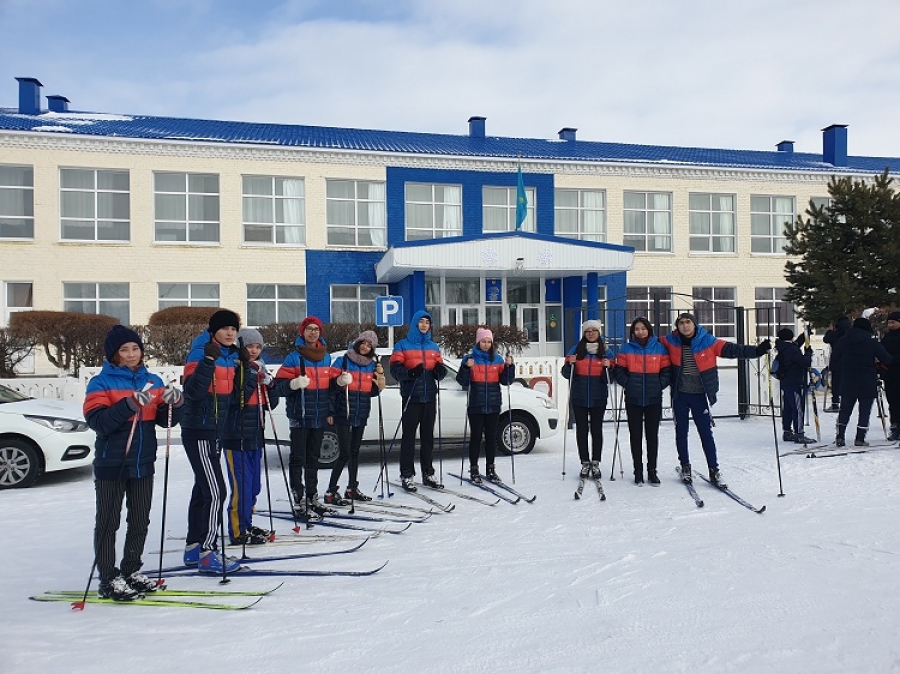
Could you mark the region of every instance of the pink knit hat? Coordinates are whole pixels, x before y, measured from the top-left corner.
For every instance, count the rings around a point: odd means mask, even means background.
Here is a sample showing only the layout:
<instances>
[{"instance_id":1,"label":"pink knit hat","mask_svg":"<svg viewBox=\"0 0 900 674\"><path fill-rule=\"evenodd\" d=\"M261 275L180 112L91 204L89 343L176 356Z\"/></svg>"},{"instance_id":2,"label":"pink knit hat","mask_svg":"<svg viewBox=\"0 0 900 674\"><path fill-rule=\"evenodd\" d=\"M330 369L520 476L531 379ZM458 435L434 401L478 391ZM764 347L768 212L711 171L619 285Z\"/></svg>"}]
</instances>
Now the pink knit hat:
<instances>
[{"instance_id":1,"label":"pink knit hat","mask_svg":"<svg viewBox=\"0 0 900 674\"><path fill-rule=\"evenodd\" d=\"M488 339L493 343L493 336L492 331L486 328L478 328L476 332L476 338L475 340L476 344L480 343L484 339Z\"/></svg>"}]
</instances>

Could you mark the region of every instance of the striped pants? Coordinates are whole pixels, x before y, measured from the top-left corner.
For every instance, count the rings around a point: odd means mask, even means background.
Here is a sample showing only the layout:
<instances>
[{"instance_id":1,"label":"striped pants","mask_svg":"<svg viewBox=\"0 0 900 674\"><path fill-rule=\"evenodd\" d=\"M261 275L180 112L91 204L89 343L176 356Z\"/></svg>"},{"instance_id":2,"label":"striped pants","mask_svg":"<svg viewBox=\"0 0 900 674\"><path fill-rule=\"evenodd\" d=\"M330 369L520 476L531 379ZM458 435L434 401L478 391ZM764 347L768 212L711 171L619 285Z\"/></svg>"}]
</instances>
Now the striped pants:
<instances>
[{"instance_id":1,"label":"striped pants","mask_svg":"<svg viewBox=\"0 0 900 674\"><path fill-rule=\"evenodd\" d=\"M142 557L149 526L149 515L151 507L153 491L153 475L141 478L127 478L119 480L95 480L96 512L94 536L95 557L101 581L108 582L120 573L126 577L142 568ZM126 522L127 526L122 561L119 569L116 568L116 534L120 525L123 498L125 500L127 511Z\"/></svg>"},{"instance_id":2,"label":"striped pants","mask_svg":"<svg viewBox=\"0 0 900 674\"><path fill-rule=\"evenodd\" d=\"M222 471L220 451L215 440L197 438L182 430L182 440L184 448L194 474L194 483L188 509L188 526L185 545L200 543L202 550L213 550L217 548L217 539L221 523L222 511L225 493L225 483Z\"/></svg>"}]
</instances>

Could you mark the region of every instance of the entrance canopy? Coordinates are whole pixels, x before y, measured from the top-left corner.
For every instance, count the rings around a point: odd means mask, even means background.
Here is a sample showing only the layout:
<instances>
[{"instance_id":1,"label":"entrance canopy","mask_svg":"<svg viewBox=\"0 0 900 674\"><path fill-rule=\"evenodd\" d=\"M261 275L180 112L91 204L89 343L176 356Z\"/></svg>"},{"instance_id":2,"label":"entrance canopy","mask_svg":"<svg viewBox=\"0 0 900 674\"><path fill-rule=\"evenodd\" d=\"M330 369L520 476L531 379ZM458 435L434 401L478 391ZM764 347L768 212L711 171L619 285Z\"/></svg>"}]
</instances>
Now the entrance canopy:
<instances>
[{"instance_id":1,"label":"entrance canopy","mask_svg":"<svg viewBox=\"0 0 900 674\"><path fill-rule=\"evenodd\" d=\"M436 272L446 277L477 277L483 274L488 278L523 277L568 277L594 272L603 275L631 270L634 263L634 248L627 246L581 241L567 238L517 231L471 237L458 237L397 243L389 248L375 267L377 283L397 283L416 271Z\"/></svg>"}]
</instances>

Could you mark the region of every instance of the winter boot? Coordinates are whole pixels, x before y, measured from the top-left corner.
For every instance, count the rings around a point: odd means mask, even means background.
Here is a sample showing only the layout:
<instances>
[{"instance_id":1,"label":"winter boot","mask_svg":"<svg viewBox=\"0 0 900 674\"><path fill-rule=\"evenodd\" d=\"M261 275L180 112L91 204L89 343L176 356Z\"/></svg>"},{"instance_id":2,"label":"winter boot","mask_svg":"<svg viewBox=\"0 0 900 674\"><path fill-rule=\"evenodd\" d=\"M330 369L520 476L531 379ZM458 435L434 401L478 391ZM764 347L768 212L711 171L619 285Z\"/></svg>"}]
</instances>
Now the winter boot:
<instances>
[{"instance_id":1,"label":"winter boot","mask_svg":"<svg viewBox=\"0 0 900 674\"><path fill-rule=\"evenodd\" d=\"M317 513L310 508L307 508L306 500L301 500L293 506L294 513L298 520L306 523L311 522L319 522L323 519L322 515Z\"/></svg>"},{"instance_id":2,"label":"winter boot","mask_svg":"<svg viewBox=\"0 0 900 674\"><path fill-rule=\"evenodd\" d=\"M472 465L470 468L470 479L473 483L481 485L483 481L481 476L477 465Z\"/></svg>"},{"instance_id":3,"label":"winter boot","mask_svg":"<svg viewBox=\"0 0 900 674\"><path fill-rule=\"evenodd\" d=\"M648 468L647 475L647 479L650 484L654 486L660 486L660 481L656 470Z\"/></svg>"},{"instance_id":4,"label":"winter boot","mask_svg":"<svg viewBox=\"0 0 900 674\"><path fill-rule=\"evenodd\" d=\"M845 432L846 426L842 424L837 424L836 430L835 445L838 447L844 447L846 443L845 442Z\"/></svg>"},{"instance_id":5,"label":"winter boot","mask_svg":"<svg viewBox=\"0 0 900 674\"><path fill-rule=\"evenodd\" d=\"M681 464L681 471L682 481L687 484L692 483L691 465L688 463L685 464Z\"/></svg>"},{"instance_id":6,"label":"winter boot","mask_svg":"<svg viewBox=\"0 0 900 674\"><path fill-rule=\"evenodd\" d=\"M865 439L867 433L868 427L857 427L856 435L854 443L854 446L861 447L865 447L870 445Z\"/></svg>"},{"instance_id":7,"label":"winter boot","mask_svg":"<svg viewBox=\"0 0 900 674\"><path fill-rule=\"evenodd\" d=\"M141 597L140 593L130 586L123 576L119 575L108 581L101 581L98 590L98 597L106 599L111 599L115 601L132 601Z\"/></svg>"},{"instance_id":8,"label":"winter boot","mask_svg":"<svg viewBox=\"0 0 900 674\"><path fill-rule=\"evenodd\" d=\"M640 485L644 483L643 470L634 470L634 481L636 485Z\"/></svg>"},{"instance_id":9,"label":"winter boot","mask_svg":"<svg viewBox=\"0 0 900 674\"><path fill-rule=\"evenodd\" d=\"M888 439L889 441L894 442L900 441L900 426L894 425L890 425L890 433Z\"/></svg>"},{"instance_id":10,"label":"winter boot","mask_svg":"<svg viewBox=\"0 0 900 674\"><path fill-rule=\"evenodd\" d=\"M424 476L422 481L424 485L434 489L443 489L444 485L438 482L438 481L433 473Z\"/></svg>"},{"instance_id":11,"label":"winter boot","mask_svg":"<svg viewBox=\"0 0 900 674\"><path fill-rule=\"evenodd\" d=\"M359 490L358 487L353 487L355 488L348 487L345 492L344 497L348 500L362 501L363 502L372 501L372 497L366 495Z\"/></svg>"},{"instance_id":12,"label":"winter boot","mask_svg":"<svg viewBox=\"0 0 900 674\"><path fill-rule=\"evenodd\" d=\"M346 506L350 505L349 500L343 498L340 494L339 487L335 486L336 487L329 487L329 490L325 493L324 500L325 504L336 506Z\"/></svg>"},{"instance_id":13,"label":"winter boot","mask_svg":"<svg viewBox=\"0 0 900 674\"><path fill-rule=\"evenodd\" d=\"M314 493L308 497L309 505L309 509L319 515L332 514L336 513L337 511L322 504L319 498L318 493Z\"/></svg>"},{"instance_id":14,"label":"winter boot","mask_svg":"<svg viewBox=\"0 0 900 674\"><path fill-rule=\"evenodd\" d=\"M401 477L401 486L405 491L410 492L417 492L417 487L414 482L412 477Z\"/></svg>"},{"instance_id":15,"label":"winter boot","mask_svg":"<svg viewBox=\"0 0 900 674\"><path fill-rule=\"evenodd\" d=\"M217 551L211 550L207 550L202 553L198 565L198 571L202 574L222 574L223 570L228 573L233 573L239 571L241 567L240 563L235 557L226 557L224 562L221 554Z\"/></svg>"},{"instance_id":16,"label":"winter boot","mask_svg":"<svg viewBox=\"0 0 900 674\"><path fill-rule=\"evenodd\" d=\"M268 541L270 537L274 534L274 531L267 530L256 526L249 526L248 533L255 537L263 537Z\"/></svg>"},{"instance_id":17,"label":"winter boot","mask_svg":"<svg viewBox=\"0 0 900 674\"><path fill-rule=\"evenodd\" d=\"M199 559L201 550L199 542L185 546L183 557L183 564L186 566L197 566Z\"/></svg>"},{"instance_id":18,"label":"winter boot","mask_svg":"<svg viewBox=\"0 0 900 674\"><path fill-rule=\"evenodd\" d=\"M783 442L795 442L796 435L790 430L784 430L783 433Z\"/></svg>"},{"instance_id":19,"label":"winter boot","mask_svg":"<svg viewBox=\"0 0 900 674\"><path fill-rule=\"evenodd\" d=\"M590 476L591 469L591 465L589 461L583 461L581 464L580 478L586 478Z\"/></svg>"},{"instance_id":20,"label":"winter boot","mask_svg":"<svg viewBox=\"0 0 900 674\"><path fill-rule=\"evenodd\" d=\"M498 475L497 475L494 464L488 464L486 467L486 476L488 480L494 483L498 483L502 481Z\"/></svg>"},{"instance_id":21,"label":"winter boot","mask_svg":"<svg viewBox=\"0 0 900 674\"><path fill-rule=\"evenodd\" d=\"M808 445L813 444L817 441L816 440L806 437L804 433L798 433L794 435L794 442L798 444Z\"/></svg>"},{"instance_id":22,"label":"winter boot","mask_svg":"<svg viewBox=\"0 0 900 674\"><path fill-rule=\"evenodd\" d=\"M714 485L722 489L727 488L727 484L724 480L720 470L719 471L718 467L710 469L709 474L710 482Z\"/></svg>"},{"instance_id":23,"label":"winter boot","mask_svg":"<svg viewBox=\"0 0 900 674\"><path fill-rule=\"evenodd\" d=\"M599 461L591 461L590 464L591 472L591 476L596 479L599 479L601 476Z\"/></svg>"},{"instance_id":24,"label":"winter boot","mask_svg":"<svg viewBox=\"0 0 900 674\"><path fill-rule=\"evenodd\" d=\"M145 575L139 572L135 572L126 578L127 584L135 591L140 594L145 594L157 591L158 587L155 581L153 581Z\"/></svg>"}]
</instances>

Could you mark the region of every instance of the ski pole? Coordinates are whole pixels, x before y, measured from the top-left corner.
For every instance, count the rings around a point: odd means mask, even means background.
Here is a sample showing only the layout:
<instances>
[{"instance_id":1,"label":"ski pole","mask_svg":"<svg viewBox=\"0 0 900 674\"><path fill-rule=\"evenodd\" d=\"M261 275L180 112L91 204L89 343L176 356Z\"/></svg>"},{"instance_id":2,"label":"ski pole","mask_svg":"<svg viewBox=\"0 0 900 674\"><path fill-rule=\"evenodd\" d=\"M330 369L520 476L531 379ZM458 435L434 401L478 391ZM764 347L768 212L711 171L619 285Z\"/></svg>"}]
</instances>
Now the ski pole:
<instances>
[{"instance_id":1,"label":"ski pole","mask_svg":"<svg viewBox=\"0 0 900 674\"><path fill-rule=\"evenodd\" d=\"M571 404L571 395L574 377L575 373L573 364L569 363L570 367L568 381L566 405L564 415L564 422L562 426L563 432L563 463L562 476L565 480L566 470L566 447L568 431L569 415ZM563 368L564 368L566 363L564 363Z\"/></svg>"},{"instance_id":2,"label":"ski pole","mask_svg":"<svg viewBox=\"0 0 900 674\"><path fill-rule=\"evenodd\" d=\"M510 389L511 383L510 378L511 374L507 373L507 400L509 420L507 428L508 428L508 440L511 462L512 483L515 484L515 465L514 460L515 452L513 430L513 417L511 399L511 393ZM507 353L505 358L509 358L509 354ZM506 369L503 370L506 374Z\"/></svg>"},{"instance_id":3,"label":"ski pole","mask_svg":"<svg viewBox=\"0 0 900 674\"><path fill-rule=\"evenodd\" d=\"M612 462L610 472L610 481L615 481L614 470L616 459L616 455L620 453L619 435L620 419L620 407L618 394L614 393L613 398L614 408L613 406L614 420L614 447L612 455ZM613 382L609 373L609 367L606 371L608 389L612 387ZM620 476L623 480L624 476L622 465L621 457L619 454Z\"/></svg>"},{"instance_id":4,"label":"ski pole","mask_svg":"<svg viewBox=\"0 0 900 674\"><path fill-rule=\"evenodd\" d=\"M222 578L219 582L220 585L228 584L230 580L227 573L227 552L225 536L225 511L226 501L224 491L224 479L220 491L218 481L216 481L215 487L217 494L221 501L219 508L221 546ZM220 434L217 386L214 366L212 377L212 385L214 409L215 433L215 459L221 467L221 438Z\"/></svg>"},{"instance_id":5,"label":"ski pole","mask_svg":"<svg viewBox=\"0 0 900 674\"><path fill-rule=\"evenodd\" d=\"M379 476L379 480L381 483L381 493L380 498L385 498L385 488L389 483L387 472L387 468L385 446L385 439L382 402L380 393L379 391L378 400L379 432L379 448L380 452L381 468ZM388 487L388 496L394 496L390 492Z\"/></svg>"},{"instance_id":6,"label":"ski pole","mask_svg":"<svg viewBox=\"0 0 900 674\"><path fill-rule=\"evenodd\" d=\"M290 487L281 449L270 401L266 395L265 404L265 408L269 416L269 422L271 426L286 491L293 519L294 525L293 529L294 533L299 533L301 529L296 515L295 506L292 489ZM269 496L269 502L270 524L272 521L272 514L271 493ZM274 532L274 526L269 527ZM272 537L274 540L274 534L273 532Z\"/></svg>"},{"instance_id":7,"label":"ski pole","mask_svg":"<svg viewBox=\"0 0 900 674\"><path fill-rule=\"evenodd\" d=\"M472 384L471 379L471 367L465 364L466 359L464 357L461 367L465 367L469 372L469 380L466 386L466 402L464 423L463 444L460 462L460 485L463 485L464 463L467 452L471 442L468 436L469 432L469 408Z\"/></svg>"},{"instance_id":8,"label":"ski pole","mask_svg":"<svg viewBox=\"0 0 900 674\"><path fill-rule=\"evenodd\" d=\"M385 455L384 464L385 469L383 475L379 476L379 481L387 482L387 463L401 426L416 387L418 379L416 379L410 392L403 405L402 411L389 446ZM389 497L394 495L390 491L388 482L388 493ZM373 491L378 488L378 480L373 489ZM381 411L381 402L379 397L379 411ZM382 483L382 491L385 485Z\"/></svg>"},{"instance_id":9,"label":"ski pole","mask_svg":"<svg viewBox=\"0 0 900 674\"><path fill-rule=\"evenodd\" d=\"M438 447L440 484L443 484L443 463L442 440L442 423L440 386L440 382L436 379L434 379L436 390L437 418L438 432Z\"/></svg>"},{"instance_id":10,"label":"ski pole","mask_svg":"<svg viewBox=\"0 0 900 674\"><path fill-rule=\"evenodd\" d=\"M165 583L162 578L163 560L163 553L165 541L166 529L167 497L169 470L171 443L171 435L173 412L173 403L169 403L167 413L166 442L164 469L164 475L161 522L159 564L156 583L157 587L161 589L165 587Z\"/></svg>"},{"instance_id":11,"label":"ski pole","mask_svg":"<svg viewBox=\"0 0 900 674\"><path fill-rule=\"evenodd\" d=\"M808 389L810 389L810 395L816 432L816 438L819 443L821 440L820 421L815 393L815 387L813 380L812 362L810 358L810 361L807 372L808 382ZM811 349L810 334L810 330L809 325L807 325L805 335L806 333L805 345Z\"/></svg>"},{"instance_id":12,"label":"ski pole","mask_svg":"<svg viewBox=\"0 0 900 674\"><path fill-rule=\"evenodd\" d=\"M876 396L877 412L882 425L883 431L885 435L885 439L889 441L889 435L886 423L886 417L882 395L883 387L883 380L879 377L877 380Z\"/></svg>"},{"instance_id":13,"label":"ski pole","mask_svg":"<svg viewBox=\"0 0 900 674\"><path fill-rule=\"evenodd\" d=\"M259 421L261 432L261 450L265 475L265 482L269 515L269 532L267 537L270 543L275 540L275 535L274 522L272 512L272 503L268 463L265 439L265 409L263 401L268 399L268 391L258 377L257 386L257 396L259 403ZM263 375L261 370L259 376Z\"/></svg>"},{"instance_id":14,"label":"ski pole","mask_svg":"<svg viewBox=\"0 0 900 674\"><path fill-rule=\"evenodd\" d=\"M777 466L777 470L779 482L779 490L778 497L784 497L779 451L777 425L775 414L773 391L771 367L771 351L767 351L766 356L768 380L769 403L773 427L774 441Z\"/></svg>"}]
</instances>

